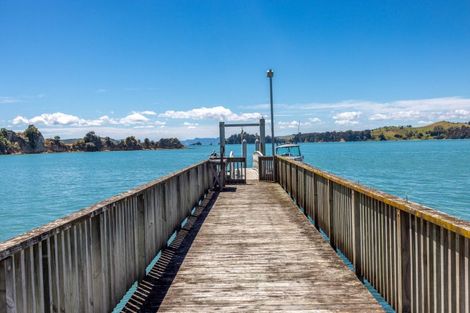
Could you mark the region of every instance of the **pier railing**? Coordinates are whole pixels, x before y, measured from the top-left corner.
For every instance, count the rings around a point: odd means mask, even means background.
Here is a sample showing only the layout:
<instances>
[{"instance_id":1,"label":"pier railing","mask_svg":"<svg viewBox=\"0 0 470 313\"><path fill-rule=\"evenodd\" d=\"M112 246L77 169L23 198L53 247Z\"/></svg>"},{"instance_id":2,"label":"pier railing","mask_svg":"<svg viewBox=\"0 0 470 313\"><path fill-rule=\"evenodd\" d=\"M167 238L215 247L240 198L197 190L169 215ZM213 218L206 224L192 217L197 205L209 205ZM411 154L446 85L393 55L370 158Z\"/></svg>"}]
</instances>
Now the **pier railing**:
<instances>
[{"instance_id":1,"label":"pier railing","mask_svg":"<svg viewBox=\"0 0 470 313\"><path fill-rule=\"evenodd\" d=\"M296 202L313 221L316 227L327 235L332 246L340 251L352 264L358 276L368 281L397 312L470 312L470 222L463 221L429 208L405 200L398 197L374 190L341 178L302 163L276 156L277 180Z\"/></svg>"},{"instance_id":2,"label":"pier railing","mask_svg":"<svg viewBox=\"0 0 470 313\"><path fill-rule=\"evenodd\" d=\"M235 184L246 183L246 158L242 157L230 157L225 159L225 183L230 184Z\"/></svg>"},{"instance_id":3,"label":"pier railing","mask_svg":"<svg viewBox=\"0 0 470 313\"><path fill-rule=\"evenodd\" d=\"M256 151L253 155L253 168L258 171L259 180L270 181L274 181L273 169L274 165L272 156L265 156L259 155Z\"/></svg>"},{"instance_id":4,"label":"pier railing","mask_svg":"<svg viewBox=\"0 0 470 313\"><path fill-rule=\"evenodd\" d=\"M209 165L206 161L112 198L0 244L0 312L110 312L133 283L143 277L146 267L166 243L169 237L211 186L212 182Z\"/></svg>"}]
</instances>

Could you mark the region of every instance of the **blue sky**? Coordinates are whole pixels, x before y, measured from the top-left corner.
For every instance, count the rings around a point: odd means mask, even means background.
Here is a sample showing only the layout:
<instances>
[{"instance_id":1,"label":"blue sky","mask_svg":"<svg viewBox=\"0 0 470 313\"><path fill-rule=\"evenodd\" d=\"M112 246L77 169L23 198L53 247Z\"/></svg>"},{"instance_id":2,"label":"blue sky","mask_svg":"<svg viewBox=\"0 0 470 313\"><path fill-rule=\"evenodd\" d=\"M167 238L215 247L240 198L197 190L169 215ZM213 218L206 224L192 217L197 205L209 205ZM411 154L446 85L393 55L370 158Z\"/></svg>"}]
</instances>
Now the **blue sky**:
<instances>
[{"instance_id":1,"label":"blue sky","mask_svg":"<svg viewBox=\"0 0 470 313\"><path fill-rule=\"evenodd\" d=\"M461 121L470 121L470 1L150 1L40 1L0 0L0 126L20 130L28 123L35 123L46 136L60 135L64 138L81 137L89 130L119 138L129 135L153 138L176 136L183 138L217 135L217 121L222 120L251 120L268 115L268 83L264 72L271 67L275 70L275 125L277 134L296 133L298 122L302 132L370 128L383 125L422 124L443 119Z\"/></svg>"}]
</instances>

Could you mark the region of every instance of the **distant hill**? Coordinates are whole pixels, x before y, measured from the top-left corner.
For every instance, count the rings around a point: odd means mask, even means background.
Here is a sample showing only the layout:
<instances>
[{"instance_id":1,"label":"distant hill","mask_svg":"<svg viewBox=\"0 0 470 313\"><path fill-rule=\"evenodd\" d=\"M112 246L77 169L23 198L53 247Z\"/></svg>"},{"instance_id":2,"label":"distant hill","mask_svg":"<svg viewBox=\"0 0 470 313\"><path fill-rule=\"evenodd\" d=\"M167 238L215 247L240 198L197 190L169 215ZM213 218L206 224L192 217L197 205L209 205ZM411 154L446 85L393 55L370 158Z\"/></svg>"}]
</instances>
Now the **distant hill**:
<instances>
[{"instance_id":1,"label":"distant hill","mask_svg":"<svg viewBox=\"0 0 470 313\"><path fill-rule=\"evenodd\" d=\"M370 140L374 141L389 140L417 140L440 139L461 139L470 138L470 123L461 123L443 121L420 127L404 126L386 126L370 130L354 131L350 130L346 131L339 131L311 133L304 133L278 137L279 142L324 142L357 141L366 141Z\"/></svg>"},{"instance_id":2,"label":"distant hill","mask_svg":"<svg viewBox=\"0 0 470 313\"><path fill-rule=\"evenodd\" d=\"M470 123L460 123L444 121L433 123L422 127L400 126L387 126L375 129L370 132L374 140L414 140L418 139L422 140L431 139L459 139L470 138Z\"/></svg>"},{"instance_id":3,"label":"distant hill","mask_svg":"<svg viewBox=\"0 0 470 313\"><path fill-rule=\"evenodd\" d=\"M341 131L331 131L323 132L303 133L280 136L276 137L277 143L304 142L339 142L343 141L347 142L354 141L406 140L450 139L470 139L470 123L461 123L455 122L442 121L419 127L405 126L387 126L369 130L351 131L353 130ZM240 138L234 138L234 143L238 143ZM246 134L247 139L253 136Z\"/></svg>"}]
</instances>

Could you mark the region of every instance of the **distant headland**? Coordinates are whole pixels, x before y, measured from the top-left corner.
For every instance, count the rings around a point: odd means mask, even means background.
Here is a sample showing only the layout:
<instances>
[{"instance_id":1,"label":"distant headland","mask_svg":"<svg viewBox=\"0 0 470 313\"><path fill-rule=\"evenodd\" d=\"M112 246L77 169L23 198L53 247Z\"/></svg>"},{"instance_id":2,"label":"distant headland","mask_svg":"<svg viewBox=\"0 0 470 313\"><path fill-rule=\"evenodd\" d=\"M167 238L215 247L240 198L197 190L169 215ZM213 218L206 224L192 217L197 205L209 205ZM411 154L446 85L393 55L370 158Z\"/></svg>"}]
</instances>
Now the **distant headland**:
<instances>
[{"instance_id":1,"label":"distant headland","mask_svg":"<svg viewBox=\"0 0 470 313\"><path fill-rule=\"evenodd\" d=\"M0 154L28 154L41 153L74 152L121 151L144 150L171 149L180 149L185 147L177 138L163 138L157 141L150 140L146 137L143 142L132 135L122 140L116 140L109 137L100 137L94 131L88 132L82 139L73 139L63 140L58 136L45 139L36 126L30 124L24 132L15 132L4 128L0 129Z\"/></svg>"},{"instance_id":2,"label":"distant headland","mask_svg":"<svg viewBox=\"0 0 470 313\"><path fill-rule=\"evenodd\" d=\"M276 136L276 143L307 142L339 142L362 141L387 141L410 140L454 139L470 139L470 122L466 123L460 123L444 121L440 121L432 124L420 127L412 127L411 125L403 126L387 126L369 130L365 130L355 131L351 130L343 131L331 131L323 132L303 133L281 136ZM239 144L241 141L241 134L234 134L226 139L227 144ZM247 140L247 143L254 143L257 137L256 135L244 133L243 138ZM270 143L272 139L268 136L265 141Z\"/></svg>"}]
</instances>

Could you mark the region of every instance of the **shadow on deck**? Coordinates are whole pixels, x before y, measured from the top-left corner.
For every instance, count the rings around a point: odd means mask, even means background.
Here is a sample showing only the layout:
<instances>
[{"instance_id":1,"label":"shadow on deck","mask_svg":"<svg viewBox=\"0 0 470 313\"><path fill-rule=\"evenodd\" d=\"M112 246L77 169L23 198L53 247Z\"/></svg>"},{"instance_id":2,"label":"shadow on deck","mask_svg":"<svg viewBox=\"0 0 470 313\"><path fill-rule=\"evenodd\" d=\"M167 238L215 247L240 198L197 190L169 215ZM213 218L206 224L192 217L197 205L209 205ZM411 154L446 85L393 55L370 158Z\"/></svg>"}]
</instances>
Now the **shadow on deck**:
<instances>
[{"instance_id":1,"label":"shadow on deck","mask_svg":"<svg viewBox=\"0 0 470 313\"><path fill-rule=\"evenodd\" d=\"M206 206L193 216L169 248L163 252L161 260L150 273L152 286L149 291L136 293L137 296L147 296L141 312L210 311L220 310L229 311L277 311L282 310L297 311L312 310L362 312L382 311L381 307L364 286L346 266L331 247L292 202L288 195L278 184L257 181L249 179L246 185L228 186L222 193L212 195ZM186 229L191 226L189 233Z\"/></svg>"}]
</instances>

